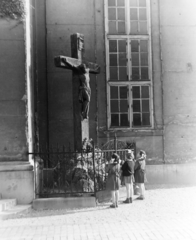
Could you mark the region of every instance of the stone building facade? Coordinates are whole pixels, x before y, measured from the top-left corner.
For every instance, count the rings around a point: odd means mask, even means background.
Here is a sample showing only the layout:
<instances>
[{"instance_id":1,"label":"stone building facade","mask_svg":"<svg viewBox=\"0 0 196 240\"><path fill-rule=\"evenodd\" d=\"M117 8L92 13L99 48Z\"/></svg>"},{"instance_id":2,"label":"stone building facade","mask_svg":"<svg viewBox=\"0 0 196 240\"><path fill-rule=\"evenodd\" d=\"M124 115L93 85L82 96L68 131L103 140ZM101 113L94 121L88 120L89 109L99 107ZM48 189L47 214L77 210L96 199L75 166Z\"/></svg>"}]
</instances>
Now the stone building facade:
<instances>
[{"instance_id":1,"label":"stone building facade","mask_svg":"<svg viewBox=\"0 0 196 240\"><path fill-rule=\"evenodd\" d=\"M71 56L71 50L70 35L78 32L84 34L85 50L85 58L90 61L97 62L101 67L101 72L98 76L91 75L91 84L92 94L90 108L90 135L98 145L106 142L116 134L118 138L124 141L135 141L137 149L146 149L149 163L174 163L194 161L195 157L195 113L194 104L195 96L193 92L195 75L194 68L195 59L194 48L195 33L194 0L188 5L182 0L176 5L176 1L150 0L152 1L96 0L71 1L61 0L57 2L51 1L40 1L35 11L37 20L37 58L39 71L38 82L44 82L44 78L47 79L47 103L48 115L47 130L50 143L72 143L73 129L73 113L71 89L72 74L70 70L59 69L54 66L54 57L58 55ZM40 98L44 94L41 86ZM42 57L46 55L47 61ZM40 106L40 112L44 112ZM38 102L42 104L43 100Z\"/></svg>"},{"instance_id":2,"label":"stone building facade","mask_svg":"<svg viewBox=\"0 0 196 240\"><path fill-rule=\"evenodd\" d=\"M5 180L13 177L2 175L12 171L10 166L24 164L25 171L21 166L22 173L26 172L32 174L32 169L28 162L27 152L31 151L34 142L41 144L63 144L73 146L73 130L72 71L56 68L54 64L54 57L60 55L71 56L71 49L70 36L75 33L84 33L85 57L89 61L98 63L101 67L101 73L97 75L92 75L90 84L92 92L89 117L90 129L90 136L99 147L116 135L119 140L136 143L136 150L145 149L148 157L149 181L174 181L173 174L179 173L175 181L185 180L188 173L195 170L196 150L195 144L196 138L195 78L196 52L195 42L196 38L196 18L194 11L196 4L194 0L185 1L167 0L74 0L70 1L66 0L32 0L28 2L30 16L27 28L13 20L0 19L1 58L0 63L1 86L0 115L1 123L0 146L0 177ZM17 187L10 181L5 189L0 189L0 192L14 192ZM193 183L193 178L188 180Z\"/></svg>"}]
</instances>

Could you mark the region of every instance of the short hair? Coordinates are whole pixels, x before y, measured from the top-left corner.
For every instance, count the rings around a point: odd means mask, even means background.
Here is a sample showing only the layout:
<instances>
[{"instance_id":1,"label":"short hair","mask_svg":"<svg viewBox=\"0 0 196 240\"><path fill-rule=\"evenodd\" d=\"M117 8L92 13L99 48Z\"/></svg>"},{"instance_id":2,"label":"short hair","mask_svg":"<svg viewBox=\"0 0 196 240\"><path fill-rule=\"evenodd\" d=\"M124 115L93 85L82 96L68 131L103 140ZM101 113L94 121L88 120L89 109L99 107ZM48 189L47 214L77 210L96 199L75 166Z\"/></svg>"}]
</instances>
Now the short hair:
<instances>
[{"instance_id":1,"label":"short hair","mask_svg":"<svg viewBox=\"0 0 196 240\"><path fill-rule=\"evenodd\" d=\"M112 156L112 158L116 159L114 161L114 163L119 163L120 158L118 154L117 153L113 153Z\"/></svg>"},{"instance_id":2,"label":"short hair","mask_svg":"<svg viewBox=\"0 0 196 240\"><path fill-rule=\"evenodd\" d=\"M146 157L146 152L144 150L140 150L139 155L140 153L140 157L143 153Z\"/></svg>"}]
</instances>

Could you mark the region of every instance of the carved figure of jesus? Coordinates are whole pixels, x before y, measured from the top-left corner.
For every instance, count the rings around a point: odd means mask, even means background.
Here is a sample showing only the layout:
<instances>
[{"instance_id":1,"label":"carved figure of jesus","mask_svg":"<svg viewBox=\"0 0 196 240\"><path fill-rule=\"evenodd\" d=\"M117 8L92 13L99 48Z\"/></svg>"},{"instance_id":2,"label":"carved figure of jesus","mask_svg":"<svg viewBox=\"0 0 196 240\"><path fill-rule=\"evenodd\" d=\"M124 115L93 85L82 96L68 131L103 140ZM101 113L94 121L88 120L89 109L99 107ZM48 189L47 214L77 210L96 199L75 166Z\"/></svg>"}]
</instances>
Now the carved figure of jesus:
<instances>
[{"instance_id":1,"label":"carved figure of jesus","mask_svg":"<svg viewBox=\"0 0 196 240\"><path fill-rule=\"evenodd\" d=\"M88 117L90 101L91 94L90 81L90 76L89 71L90 69L85 66L87 65L83 64L83 63L78 66L75 66L71 63L65 58L62 60L79 76L80 83L79 94L79 102L82 104L81 115L83 119L87 119Z\"/></svg>"}]
</instances>

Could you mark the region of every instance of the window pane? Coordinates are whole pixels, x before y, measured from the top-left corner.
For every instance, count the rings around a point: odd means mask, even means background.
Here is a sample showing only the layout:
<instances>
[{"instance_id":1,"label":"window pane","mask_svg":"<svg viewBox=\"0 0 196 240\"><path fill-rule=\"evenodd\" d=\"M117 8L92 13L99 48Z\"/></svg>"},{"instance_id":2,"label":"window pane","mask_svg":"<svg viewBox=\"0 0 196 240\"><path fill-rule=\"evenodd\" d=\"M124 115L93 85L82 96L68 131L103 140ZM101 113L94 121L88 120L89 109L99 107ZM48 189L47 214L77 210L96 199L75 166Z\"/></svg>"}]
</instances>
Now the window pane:
<instances>
[{"instance_id":1,"label":"window pane","mask_svg":"<svg viewBox=\"0 0 196 240\"><path fill-rule=\"evenodd\" d=\"M147 22L145 21L146 22L141 22L140 20L140 33L145 34L147 34Z\"/></svg>"},{"instance_id":2,"label":"window pane","mask_svg":"<svg viewBox=\"0 0 196 240\"><path fill-rule=\"evenodd\" d=\"M141 126L141 121L140 114L133 114L133 126Z\"/></svg>"},{"instance_id":3,"label":"window pane","mask_svg":"<svg viewBox=\"0 0 196 240\"><path fill-rule=\"evenodd\" d=\"M108 19L111 20L116 20L117 19L116 16L116 8L109 8L108 11Z\"/></svg>"},{"instance_id":4,"label":"window pane","mask_svg":"<svg viewBox=\"0 0 196 240\"><path fill-rule=\"evenodd\" d=\"M141 53L141 66L148 66L148 53Z\"/></svg>"},{"instance_id":5,"label":"window pane","mask_svg":"<svg viewBox=\"0 0 196 240\"><path fill-rule=\"evenodd\" d=\"M142 100L142 112L148 112L149 114L149 100Z\"/></svg>"},{"instance_id":6,"label":"window pane","mask_svg":"<svg viewBox=\"0 0 196 240\"><path fill-rule=\"evenodd\" d=\"M138 20L137 8L130 8L130 20Z\"/></svg>"},{"instance_id":7,"label":"window pane","mask_svg":"<svg viewBox=\"0 0 196 240\"><path fill-rule=\"evenodd\" d=\"M119 56L119 66L126 66L127 64L126 53L120 53Z\"/></svg>"},{"instance_id":8,"label":"window pane","mask_svg":"<svg viewBox=\"0 0 196 240\"><path fill-rule=\"evenodd\" d=\"M141 67L141 79L144 80L148 80L149 78L148 72L148 68L146 67Z\"/></svg>"},{"instance_id":9,"label":"window pane","mask_svg":"<svg viewBox=\"0 0 196 240\"><path fill-rule=\"evenodd\" d=\"M110 89L110 98L113 99L117 99L118 97L118 87L114 86L111 86Z\"/></svg>"},{"instance_id":10,"label":"window pane","mask_svg":"<svg viewBox=\"0 0 196 240\"><path fill-rule=\"evenodd\" d=\"M128 105L127 100L120 100L120 112L128 112Z\"/></svg>"},{"instance_id":11,"label":"window pane","mask_svg":"<svg viewBox=\"0 0 196 240\"><path fill-rule=\"evenodd\" d=\"M119 67L119 80L126 81L127 81L127 68L125 67Z\"/></svg>"},{"instance_id":12,"label":"window pane","mask_svg":"<svg viewBox=\"0 0 196 240\"><path fill-rule=\"evenodd\" d=\"M111 126L119 126L119 115L117 114L111 114Z\"/></svg>"},{"instance_id":13,"label":"window pane","mask_svg":"<svg viewBox=\"0 0 196 240\"><path fill-rule=\"evenodd\" d=\"M110 66L117 66L117 54L110 54Z\"/></svg>"},{"instance_id":14,"label":"window pane","mask_svg":"<svg viewBox=\"0 0 196 240\"><path fill-rule=\"evenodd\" d=\"M129 114L121 114L120 117L121 125L120 123L121 127L124 127L129 126L128 115Z\"/></svg>"},{"instance_id":15,"label":"window pane","mask_svg":"<svg viewBox=\"0 0 196 240\"><path fill-rule=\"evenodd\" d=\"M139 72L139 67L132 67L132 80L139 80L140 79Z\"/></svg>"},{"instance_id":16,"label":"window pane","mask_svg":"<svg viewBox=\"0 0 196 240\"><path fill-rule=\"evenodd\" d=\"M117 6L125 6L125 0L117 0Z\"/></svg>"},{"instance_id":17,"label":"window pane","mask_svg":"<svg viewBox=\"0 0 196 240\"><path fill-rule=\"evenodd\" d=\"M147 8L140 8L139 11L139 20L147 20L146 9Z\"/></svg>"},{"instance_id":18,"label":"window pane","mask_svg":"<svg viewBox=\"0 0 196 240\"><path fill-rule=\"evenodd\" d=\"M138 21L131 21L131 33L134 34L138 33Z\"/></svg>"},{"instance_id":19,"label":"window pane","mask_svg":"<svg viewBox=\"0 0 196 240\"><path fill-rule=\"evenodd\" d=\"M125 33L125 22L118 22L118 33Z\"/></svg>"},{"instance_id":20,"label":"window pane","mask_svg":"<svg viewBox=\"0 0 196 240\"><path fill-rule=\"evenodd\" d=\"M112 21L109 21L109 33L112 34L116 34L117 32L116 26L116 22Z\"/></svg>"},{"instance_id":21,"label":"window pane","mask_svg":"<svg viewBox=\"0 0 196 240\"><path fill-rule=\"evenodd\" d=\"M140 43L140 51L143 52L148 52L148 41L146 40L141 40Z\"/></svg>"},{"instance_id":22,"label":"window pane","mask_svg":"<svg viewBox=\"0 0 196 240\"><path fill-rule=\"evenodd\" d=\"M120 87L120 99L127 99L127 91L128 93L127 87Z\"/></svg>"},{"instance_id":23,"label":"window pane","mask_svg":"<svg viewBox=\"0 0 196 240\"><path fill-rule=\"evenodd\" d=\"M143 113L142 116L142 125L145 126L150 126L150 113Z\"/></svg>"},{"instance_id":24,"label":"window pane","mask_svg":"<svg viewBox=\"0 0 196 240\"><path fill-rule=\"evenodd\" d=\"M116 4L116 0L108 0L108 6L115 6Z\"/></svg>"},{"instance_id":25,"label":"window pane","mask_svg":"<svg viewBox=\"0 0 196 240\"><path fill-rule=\"evenodd\" d=\"M139 0L139 6L141 7L145 7L146 5L146 0Z\"/></svg>"},{"instance_id":26,"label":"window pane","mask_svg":"<svg viewBox=\"0 0 196 240\"><path fill-rule=\"evenodd\" d=\"M118 42L119 52L126 52L126 41L124 40L119 40Z\"/></svg>"},{"instance_id":27,"label":"window pane","mask_svg":"<svg viewBox=\"0 0 196 240\"><path fill-rule=\"evenodd\" d=\"M131 52L139 52L139 45L137 40L132 40L131 43Z\"/></svg>"},{"instance_id":28,"label":"window pane","mask_svg":"<svg viewBox=\"0 0 196 240\"><path fill-rule=\"evenodd\" d=\"M109 52L117 52L117 41L115 40L110 40L109 43Z\"/></svg>"},{"instance_id":29,"label":"window pane","mask_svg":"<svg viewBox=\"0 0 196 240\"><path fill-rule=\"evenodd\" d=\"M139 66L139 53L132 53L131 58L132 56L132 66Z\"/></svg>"},{"instance_id":30,"label":"window pane","mask_svg":"<svg viewBox=\"0 0 196 240\"><path fill-rule=\"evenodd\" d=\"M142 89L141 93L142 91L142 98L149 98L149 87L147 86L142 86L141 91Z\"/></svg>"},{"instance_id":31,"label":"window pane","mask_svg":"<svg viewBox=\"0 0 196 240\"><path fill-rule=\"evenodd\" d=\"M137 0L129 0L131 8L132 7L136 7L137 5Z\"/></svg>"},{"instance_id":32,"label":"window pane","mask_svg":"<svg viewBox=\"0 0 196 240\"><path fill-rule=\"evenodd\" d=\"M114 112L119 112L118 104L118 100L111 100L111 110L112 114Z\"/></svg>"},{"instance_id":33,"label":"window pane","mask_svg":"<svg viewBox=\"0 0 196 240\"><path fill-rule=\"evenodd\" d=\"M136 86L132 87L133 98L140 98L140 87L139 86Z\"/></svg>"},{"instance_id":34,"label":"window pane","mask_svg":"<svg viewBox=\"0 0 196 240\"><path fill-rule=\"evenodd\" d=\"M140 100L133 100L133 112L140 112L141 111L140 104Z\"/></svg>"},{"instance_id":35,"label":"window pane","mask_svg":"<svg viewBox=\"0 0 196 240\"><path fill-rule=\"evenodd\" d=\"M118 20L125 20L125 12L124 8L118 8Z\"/></svg>"},{"instance_id":36,"label":"window pane","mask_svg":"<svg viewBox=\"0 0 196 240\"><path fill-rule=\"evenodd\" d=\"M118 78L117 68L115 67L110 67L110 80L117 80Z\"/></svg>"}]
</instances>

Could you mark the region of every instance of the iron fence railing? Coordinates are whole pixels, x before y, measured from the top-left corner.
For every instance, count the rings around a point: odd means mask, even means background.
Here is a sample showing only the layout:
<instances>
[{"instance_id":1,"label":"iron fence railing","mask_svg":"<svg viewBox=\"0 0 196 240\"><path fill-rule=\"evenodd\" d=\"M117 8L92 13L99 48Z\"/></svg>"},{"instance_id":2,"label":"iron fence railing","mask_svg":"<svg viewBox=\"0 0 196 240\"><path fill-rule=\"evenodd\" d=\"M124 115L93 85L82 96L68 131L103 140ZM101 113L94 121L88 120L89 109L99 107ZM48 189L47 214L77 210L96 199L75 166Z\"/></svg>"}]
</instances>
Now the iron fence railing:
<instances>
[{"instance_id":1,"label":"iron fence railing","mask_svg":"<svg viewBox=\"0 0 196 240\"><path fill-rule=\"evenodd\" d=\"M35 186L35 192L36 198L48 197L71 196L92 195L96 195L97 191L105 190L106 184L107 174L105 170L107 162L111 159L111 155L115 152L119 155L121 160L125 160L125 154L127 147L122 145L123 143L114 139L112 145L112 141L110 141L101 148L95 148L94 146L87 151L83 150L80 152L76 152L70 151L65 149L65 147L60 148L59 146L55 147L48 148L42 149L38 152L28 153L33 155L34 162ZM132 150L135 151L135 144L132 145Z\"/></svg>"}]
</instances>

